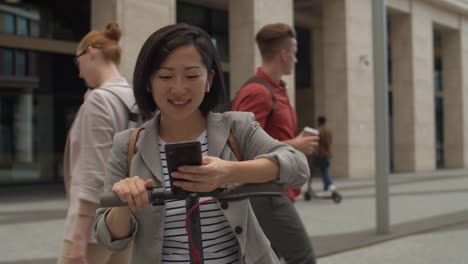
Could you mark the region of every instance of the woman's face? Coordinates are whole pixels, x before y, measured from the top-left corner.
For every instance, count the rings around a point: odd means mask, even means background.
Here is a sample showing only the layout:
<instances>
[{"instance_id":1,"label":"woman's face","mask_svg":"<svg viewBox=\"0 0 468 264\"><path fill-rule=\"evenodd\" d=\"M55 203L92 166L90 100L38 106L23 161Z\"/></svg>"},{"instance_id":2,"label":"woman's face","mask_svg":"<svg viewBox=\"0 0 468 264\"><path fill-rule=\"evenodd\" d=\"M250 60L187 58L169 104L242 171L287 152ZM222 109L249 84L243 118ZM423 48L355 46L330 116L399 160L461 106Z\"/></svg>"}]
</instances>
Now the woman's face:
<instances>
[{"instance_id":1,"label":"woman's face","mask_svg":"<svg viewBox=\"0 0 468 264\"><path fill-rule=\"evenodd\" d=\"M93 52L90 47L80 51L79 49L77 52L75 58L76 63L79 70L79 77L84 80L87 86L91 88L95 88L98 86L97 83L96 79L97 72L95 68L95 63L93 63L93 57L91 53Z\"/></svg>"},{"instance_id":2,"label":"woman's face","mask_svg":"<svg viewBox=\"0 0 468 264\"><path fill-rule=\"evenodd\" d=\"M159 69L155 71L151 77L151 87L153 99L164 117L177 121L181 121L200 114L199 107L203 100L206 92L208 92L214 74L208 73L207 68L202 62L202 58L196 48L191 45L186 45L178 48L171 52L161 65Z\"/></svg>"}]
</instances>

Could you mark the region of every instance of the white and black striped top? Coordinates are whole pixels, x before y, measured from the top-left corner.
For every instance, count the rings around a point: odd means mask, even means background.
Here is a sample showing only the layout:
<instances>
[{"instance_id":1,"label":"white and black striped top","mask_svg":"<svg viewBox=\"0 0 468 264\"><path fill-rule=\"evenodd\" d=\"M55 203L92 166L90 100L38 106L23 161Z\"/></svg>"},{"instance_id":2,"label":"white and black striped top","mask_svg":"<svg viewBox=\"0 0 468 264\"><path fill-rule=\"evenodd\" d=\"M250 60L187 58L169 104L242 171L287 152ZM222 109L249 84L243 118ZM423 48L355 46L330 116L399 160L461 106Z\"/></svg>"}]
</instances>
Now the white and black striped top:
<instances>
[{"instance_id":1,"label":"white and black striped top","mask_svg":"<svg viewBox=\"0 0 468 264\"><path fill-rule=\"evenodd\" d=\"M200 206L200 213L202 233L203 255L205 264L231 263L238 263L240 254L238 242L217 201L214 201ZM189 248L188 238L184 227L186 215L185 200L168 200L166 203L166 214L164 226L164 235L162 263L190 263ZM166 143L159 137L159 145L166 189L170 191L170 184L164 147ZM206 131L196 140L201 142L202 155L206 156L208 152L208 144L207 133ZM210 199L212 197L202 197L200 202Z\"/></svg>"}]
</instances>

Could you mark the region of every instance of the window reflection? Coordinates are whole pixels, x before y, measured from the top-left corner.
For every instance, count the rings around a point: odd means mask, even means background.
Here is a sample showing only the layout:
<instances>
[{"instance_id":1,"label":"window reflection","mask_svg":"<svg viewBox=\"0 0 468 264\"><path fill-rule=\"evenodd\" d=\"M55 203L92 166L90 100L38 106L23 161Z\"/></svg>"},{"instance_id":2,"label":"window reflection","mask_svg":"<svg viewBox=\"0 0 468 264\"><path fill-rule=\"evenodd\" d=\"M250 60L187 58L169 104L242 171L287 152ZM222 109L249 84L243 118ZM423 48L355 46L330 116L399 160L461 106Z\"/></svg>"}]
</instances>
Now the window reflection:
<instances>
[{"instance_id":1,"label":"window reflection","mask_svg":"<svg viewBox=\"0 0 468 264\"><path fill-rule=\"evenodd\" d=\"M206 31L211 37L220 57L223 62L229 62L229 52L228 13L227 11L210 8L179 2L177 4L177 22L183 22L197 26Z\"/></svg>"},{"instance_id":2,"label":"window reflection","mask_svg":"<svg viewBox=\"0 0 468 264\"><path fill-rule=\"evenodd\" d=\"M72 62L72 55L55 54L5 48L0 47L1 66L0 71L0 184L22 182L49 182L59 180L62 176L62 158L67 132L71 123L70 118L78 111L85 88L83 84L78 77L78 72Z\"/></svg>"},{"instance_id":3,"label":"window reflection","mask_svg":"<svg viewBox=\"0 0 468 264\"><path fill-rule=\"evenodd\" d=\"M12 34L16 35L64 40L73 40L77 41L90 30L90 1L81 1L65 0L57 1L52 5L46 1L40 1L24 0L19 4L10 4L0 3L0 34Z\"/></svg>"},{"instance_id":4,"label":"window reflection","mask_svg":"<svg viewBox=\"0 0 468 264\"><path fill-rule=\"evenodd\" d=\"M13 68L14 62L14 54L13 49L7 48L0 48L0 75L13 75L14 73L14 66Z\"/></svg>"},{"instance_id":5,"label":"window reflection","mask_svg":"<svg viewBox=\"0 0 468 264\"><path fill-rule=\"evenodd\" d=\"M14 34L15 32L15 17L11 14L1 11L0 12L0 33L9 34Z\"/></svg>"}]
</instances>

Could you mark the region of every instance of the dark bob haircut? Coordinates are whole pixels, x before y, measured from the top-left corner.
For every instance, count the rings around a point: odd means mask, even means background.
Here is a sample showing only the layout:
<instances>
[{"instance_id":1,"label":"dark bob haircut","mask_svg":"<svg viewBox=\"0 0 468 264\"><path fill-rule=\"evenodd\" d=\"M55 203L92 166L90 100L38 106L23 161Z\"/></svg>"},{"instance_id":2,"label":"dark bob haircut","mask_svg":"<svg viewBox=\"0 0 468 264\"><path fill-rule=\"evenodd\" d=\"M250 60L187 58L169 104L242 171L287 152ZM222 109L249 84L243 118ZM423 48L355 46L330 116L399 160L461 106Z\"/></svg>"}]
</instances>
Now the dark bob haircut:
<instances>
[{"instance_id":1,"label":"dark bob haircut","mask_svg":"<svg viewBox=\"0 0 468 264\"><path fill-rule=\"evenodd\" d=\"M199 108L204 115L213 110L226 103L226 94L221 65L219 57L209 35L205 31L195 26L181 23L163 27L152 34L143 45L137 59L133 77L133 87L137 105L144 118L151 118L158 108L151 94L148 90L151 91L150 80L153 73L159 69L161 65L171 52L182 46L191 45L196 48L202 58L202 62L207 68L209 73L212 69L215 75L212 82L210 91L206 93L204 98Z\"/></svg>"}]
</instances>

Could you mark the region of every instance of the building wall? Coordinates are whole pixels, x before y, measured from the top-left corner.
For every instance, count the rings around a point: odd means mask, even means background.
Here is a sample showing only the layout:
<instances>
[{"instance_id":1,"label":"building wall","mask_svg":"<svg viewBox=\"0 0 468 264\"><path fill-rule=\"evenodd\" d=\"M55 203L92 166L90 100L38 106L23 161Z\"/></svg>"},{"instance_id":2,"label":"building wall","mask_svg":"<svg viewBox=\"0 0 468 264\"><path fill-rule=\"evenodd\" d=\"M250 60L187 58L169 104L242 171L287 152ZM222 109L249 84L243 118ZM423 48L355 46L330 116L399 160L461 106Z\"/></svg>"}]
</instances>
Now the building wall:
<instances>
[{"instance_id":1,"label":"building wall","mask_svg":"<svg viewBox=\"0 0 468 264\"><path fill-rule=\"evenodd\" d=\"M444 57L446 67L444 74L450 81L446 81L444 95L445 111L445 160L449 168L468 167L468 147L467 78L467 47L468 32L467 28L468 4L465 10L450 8L450 1L436 2L429 0L388 0L387 4L392 22L392 30L390 40L392 48L393 80L392 88L393 100L393 131L394 167L396 172L412 172L431 171L436 169L434 66L433 32L435 26L443 29L446 42ZM310 27L313 33L312 58L314 80L311 89L296 90L294 86L294 75L285 78L292 104L296 103L299 119L299 129L306 125L314 125L316 117L323 114L328 117L330 126L334 133L332 174L337 177L357 177L374 175L375 167L374 90L373 77L371 0L321 0L322 10L313 16L298 15L296 19L301 25ZM229 11L229 54L230 94L234 95L242 84L261 64L261 58L254 39L256 33L265 23L284 22L293 25L295 13L293 0L277 0L274 5L268 0L225 0L223 4ZM93 28L112 18L120 22L124 30L122 44L124 51L122 70L126 78L131 78L135 57L144 39L157 28L175 21L176 1L149 1L107 0L108 4L93 0ZM464 120L463 125L456 129L457 120Z\"/></svg>"},{"instance_id":2,"label":"building wall","mask_svg":"<svg viewBox=\"0 0 468 264\"><path fill-rule=\"evenodd\" d=\"M392 21L391 44L392 48L393 104L394 163L396 172L416 172L431 171L436 169L434 66L434 51L433 32L435 27L442 28L444 37L444 110L444 156L446 168L466 168L466 136L466 120L462 126L455 123L466 119L466 80L464 76L466 60L463 55L466 49L466 34L463 29L466 14L429 1L417 0L388 0L388 5ZM375 157L373 103L372 34L370 9L372 1L331 0L323 2L322 23L323 67L324 90L316 93L316 112L323 112L329 116L331 128L335 133L332 175L337 176L353 177L373 175ZM370 61L370 67L366 68L362 61Z\"/></svg>"},{"instance_id":3,"label":"building wall","mask_svg":"<svg viewBox=\"0 0 468 264\"><path fill-rule=\"evenodd\" d=\"M332 174L341 177L350 177L370 176L374 174L375 160L373 86L372 53L372 30L371 1L363 0L355 1L334 0L323 2L324 6L323 13L323 69L324 91L322 100L324 104L324 114L328 117L330 129L335 133L332 147L333 159Z\"/></svg>"},{"instance_id":4,"label":"building wall","mask_svg":"<svg viewBox=\"0 0 468 264\"><path fill-rule=\"evenodd\" d=\"M121 27L123 32L120 44L122 51L122 56L120 68L121 74L131 82L137 56L144 42L153 32L162 27L176 22L176 0L140 0L136 1L130 0L92 0L92 11L91 25L93 29L102 29L107 22L111 20L116 21Z\"/></svg>"},{"instance_id":5,"label":"building wall","mask_svg":"<svg viewBox=\"0 0 468 264\"><path fill-rule=\"evenodd\" d=\"M428 171L436 169L435 132L434 77L434 49L433 34L434 30L442 31L443 85L443 90L438 96L443 98L444 108L443 140L444 160L446 168L466 168L466 149L465 145L467 133L464 127L459 125L460 120L464 120L466 100L464 96L463 73L466 66L462 65L463 57L463 39L466 34L462 28L465 15L461 12L456 12L442 5L435 5L433 1L407 0L389 0L389 6L392 11L392 34L391 38L393 58L393 93L394 101L395 171L399 172Z\"/></svg>"}]
</instances>

